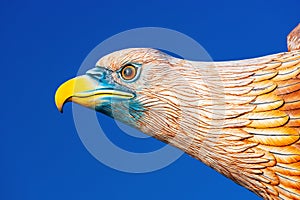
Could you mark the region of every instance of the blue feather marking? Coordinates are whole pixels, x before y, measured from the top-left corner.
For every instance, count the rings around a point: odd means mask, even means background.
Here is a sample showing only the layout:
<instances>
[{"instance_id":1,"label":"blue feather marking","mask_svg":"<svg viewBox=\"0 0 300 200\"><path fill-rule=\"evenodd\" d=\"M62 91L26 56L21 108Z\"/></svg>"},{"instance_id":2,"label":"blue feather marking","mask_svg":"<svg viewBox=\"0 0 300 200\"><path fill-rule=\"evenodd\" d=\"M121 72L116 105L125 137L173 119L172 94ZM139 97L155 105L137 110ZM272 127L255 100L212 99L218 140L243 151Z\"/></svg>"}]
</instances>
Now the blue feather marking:
<instances>
[{"instance_id":1,"label":"blue feather marking","mask_svg":"<svg viewBox=\"0 0 300 200\"><path fill-rule=\"evenodd\" d=\"M134 98L129 100L125 100L116 96L112 97L105 97L101 96L101 105L96 105L95 110L116 119L123 122L134 126L139 119L143 116L145 109L141 103ZM115 83L112 77L112 71L111 71L103 67L98 66L86 72L87 75L99 81L99 85L97 89L112 89L127 92L134 94L134 92L127 88L119 84ZM136 68L140 68L140 64L135 64Z\"/></svg>"},{"instance_id":2,"label":"blue feather marking","mask_svg":"<svg viewBox=\"0 0 300 200\"><path fill-rule=\"evenodd\" d=\"M138 120L143 116L145 109L142 104L141 104L137 101L135 99L131 99L133 100L130 100L129 105L129 109L130 107L129 111L130 115L134 117L134 119Z\"/></svg>"},{"instance_id":3,"label":"blue feather marking","mask_svg":"<svg viewBox=\"0 0 300 200\"><path fill-rule=\"evenodd\" d=\"M134 99L128 100L118 100L114 98L107 98L104 102L100 103L102 104L95 107L96 111L100 112L113 118L128 124L131 125L135 126L137 121L144 115L145 108L138 102Z\"/></svg>"}]
</instances>

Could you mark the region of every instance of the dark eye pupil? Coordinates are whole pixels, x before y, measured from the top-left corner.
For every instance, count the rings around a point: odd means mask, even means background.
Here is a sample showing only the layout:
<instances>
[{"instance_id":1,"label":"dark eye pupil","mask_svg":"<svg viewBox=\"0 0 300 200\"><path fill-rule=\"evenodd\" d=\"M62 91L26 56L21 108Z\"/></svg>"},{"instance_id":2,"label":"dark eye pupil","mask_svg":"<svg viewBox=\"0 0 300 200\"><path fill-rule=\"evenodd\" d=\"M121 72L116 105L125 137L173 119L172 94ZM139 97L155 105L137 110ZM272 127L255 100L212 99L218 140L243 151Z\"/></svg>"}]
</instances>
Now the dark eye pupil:
<instances>
[{"instance_id":1,"label":"dark eye pupil","mask_svg":"<svg viewBox=\"0 0 300 200\"><path fill-rule=\"evenodd\" d=\"M124 71L124 75L128 77L132 75L133 73L133 72L132 68L126 68Z\"/></svg>"}]
</instances>

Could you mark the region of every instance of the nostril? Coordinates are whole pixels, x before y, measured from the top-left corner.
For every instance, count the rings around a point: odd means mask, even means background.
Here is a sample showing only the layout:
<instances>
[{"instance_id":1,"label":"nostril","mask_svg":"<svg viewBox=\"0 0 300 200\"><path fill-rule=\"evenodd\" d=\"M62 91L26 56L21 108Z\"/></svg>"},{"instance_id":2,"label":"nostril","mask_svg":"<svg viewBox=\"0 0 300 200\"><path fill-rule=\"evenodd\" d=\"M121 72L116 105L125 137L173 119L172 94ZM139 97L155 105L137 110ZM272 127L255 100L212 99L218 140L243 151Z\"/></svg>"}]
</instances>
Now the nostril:
<instances>
[{"instance_id":1,"label":"nostril","mask_svg":"<svg viewBox=\"0 0 300 200\"><path fill-rule=\"evenodd\" d=\"M100 68L96 67L94 68L93 68L87 71L86 74L87 75L98 80L104 79L106 75L106 72Z\"/></svg>"}]
</instances>

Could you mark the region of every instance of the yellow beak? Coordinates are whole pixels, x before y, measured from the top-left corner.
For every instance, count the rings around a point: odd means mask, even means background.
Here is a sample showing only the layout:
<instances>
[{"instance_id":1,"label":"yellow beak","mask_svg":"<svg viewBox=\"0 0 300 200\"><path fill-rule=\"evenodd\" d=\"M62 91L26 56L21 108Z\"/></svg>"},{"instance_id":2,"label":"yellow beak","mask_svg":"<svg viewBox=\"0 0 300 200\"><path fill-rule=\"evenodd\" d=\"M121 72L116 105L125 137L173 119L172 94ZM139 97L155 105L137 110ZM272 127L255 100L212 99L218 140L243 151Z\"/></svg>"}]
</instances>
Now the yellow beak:
<instances>
[{"instance_id":1,"label":"yellow beak","mask_svg":"<svg viewBox=\"0 0 300 200\"><path fill-rule=\"evenodd\" d=\"M96 105L101 105L105 100L107 103L107 99L114 97L120 99L130 99L134 97L134 94L114 89L112 85L104 84L86 75L82 75L84 76L79 76L69 80L62 84L57 90L55 96L55 102L58 109L61 113L63 111L63 107L66 102L73 102L81 105L86 107L94 109Z\"/></svg>"}]
</instances>

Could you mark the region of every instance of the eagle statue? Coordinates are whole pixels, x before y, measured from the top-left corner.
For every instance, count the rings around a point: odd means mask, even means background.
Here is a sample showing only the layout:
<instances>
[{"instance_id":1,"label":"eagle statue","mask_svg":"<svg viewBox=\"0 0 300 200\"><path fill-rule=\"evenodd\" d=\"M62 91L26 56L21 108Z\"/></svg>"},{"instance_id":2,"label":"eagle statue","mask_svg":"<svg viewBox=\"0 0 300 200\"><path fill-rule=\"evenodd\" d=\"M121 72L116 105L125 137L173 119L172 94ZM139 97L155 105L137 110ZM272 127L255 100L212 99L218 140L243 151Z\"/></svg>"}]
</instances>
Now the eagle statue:
<instances>
[{"instance_id":1,"label":"eagle statue","mask_svg":"<svg viewBox=\"0 0 300 200\"><path fill-rule=\"evenodd\" d=\"M103 57L96 63L95 67L87 71L85 75L76 77L65 82L56 91L55 100L58 110L62 112L63 106L66 102L73 102L105 114L155 138L178 148L265 199L300 199L300 28L300 24L288 35L288 52L280 53L252 59L234 61L214 62L191 61L173 57L158 50L147 48L130 48L114 52Z\"/></svg>"}]
</instances>

